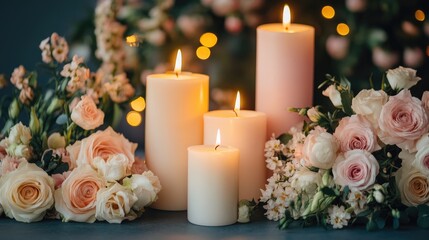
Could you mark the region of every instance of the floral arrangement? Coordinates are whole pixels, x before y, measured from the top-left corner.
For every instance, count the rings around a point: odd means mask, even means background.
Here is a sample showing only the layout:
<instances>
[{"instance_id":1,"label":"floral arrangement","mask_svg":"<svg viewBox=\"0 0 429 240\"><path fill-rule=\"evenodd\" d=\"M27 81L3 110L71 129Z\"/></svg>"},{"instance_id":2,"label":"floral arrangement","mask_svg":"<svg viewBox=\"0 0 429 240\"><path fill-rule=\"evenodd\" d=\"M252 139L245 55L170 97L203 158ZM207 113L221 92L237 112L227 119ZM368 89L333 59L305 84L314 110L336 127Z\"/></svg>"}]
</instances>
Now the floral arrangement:
<instances>
[{"instance_id":1,"label":"floral arrangement","mask_svg":"<svg viewBox=\"0 0 429 240\"><path fill-rule=\"evenodd\" d=\"M291 110L309 118L303 124L291 128L289 132L282 135L278 138L273 137L266 143L265 152L267 166L273 173L262 192L261 203L269 220L279 221L280 228L284 229L295 223L305 226L317 224L337 229L356 223L366 224L367 230L383 229L389 223L396 229L402 224L413 223L425 228L429 226L429 91L425 91L421 99L412 96L409 88L417 84L421 78L416 76L416 70L400 67L392 70L388 70L380 90L370 89L362 90L354 97L347 79L337 79L329 75L319 88L328 85L323 92L323 96L328 96L335 108L329 112L320 106L308 108L295 108Z\"/></svg>"},{"instance_id":2,"label":"floral arrangement","mask_svg":"<svg viewBox=\"0 0 429 240\"><path fill-rule=\"evenodd\" d=\"M52 76L46 84L38 84L38 71L29 72L21 65L12 72L11 80L14 95L2 97L1 102L8 107L8 111L1 111L0 121L5 123L0 136L0 213L21 222L33 222L48 218L60 218L65 221L87 222L91 223L97 220L112 223L120 223L124 220L132 220L141 215L145 207L155 201L161 188L159 180L152 172L147 170L143 161L135 156L137 145L128 141L123 135L116 132L110 127L117 109L134 95L134 90L125 74L120 68L121 59L109 58L108 50L114 45L106 46L107 42L113 45L111 37L102 44L98 53L104 59L100 69L93 73L84 65L83 58L75 55L70 61L68 55L69 50L67 40L54 33L40 43L43 64L40 65L43 74ZM26 126L20 121L30 120Z\"/></svg>"}]
</instances>

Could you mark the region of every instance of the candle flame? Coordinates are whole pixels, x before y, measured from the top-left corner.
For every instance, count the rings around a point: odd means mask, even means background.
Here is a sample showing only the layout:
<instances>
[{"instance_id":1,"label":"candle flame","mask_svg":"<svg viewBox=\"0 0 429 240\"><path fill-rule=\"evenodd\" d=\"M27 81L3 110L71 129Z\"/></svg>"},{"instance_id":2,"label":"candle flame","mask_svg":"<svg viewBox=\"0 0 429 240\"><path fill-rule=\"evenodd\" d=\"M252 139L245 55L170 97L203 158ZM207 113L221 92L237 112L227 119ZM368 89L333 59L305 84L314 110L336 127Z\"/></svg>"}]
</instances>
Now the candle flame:
<instances>
[{"instance_id":1,"label":"candle flame","mask_svg":"<svg viewBox=\"0 0 429 240\"><path fill-rule=\"evenodd\" d=\"M291 14L289 6L286 4L284 5L283 14L283 26L287 31L291 23Z\"/></svg>"},{"instance_id":2,"label":"candle flame","mask_svg":"<svg viewBox=\"0 0 429 240\"><path fill-rule=\"evenodd\" d=\"M182 63L182 56L180 48L177 53L175 66L174 71L174 72L177 76L181 73Z\"/></svg>"},{"instance_id":3,"label":"candle flame","mask_svg":"<svg viewBox=\"0 0 429 240\"><path fill-rule=\"evenodd\" d=\"M240 110L240 93L238 90L237 92L235 104L234 111L237 117L238 117L238 113Z\"/></svg>"},{"instance_id":4,"label":"candle flame","mask_svg":"<svg viewBox=\"0 0 429 240\"><path fill-rule=\"evenodd\" d=\"M220 130L218 127L217 131L216 140L216 147L215 150L221 143L221 139Z\"/></svg>"}]
</instances>

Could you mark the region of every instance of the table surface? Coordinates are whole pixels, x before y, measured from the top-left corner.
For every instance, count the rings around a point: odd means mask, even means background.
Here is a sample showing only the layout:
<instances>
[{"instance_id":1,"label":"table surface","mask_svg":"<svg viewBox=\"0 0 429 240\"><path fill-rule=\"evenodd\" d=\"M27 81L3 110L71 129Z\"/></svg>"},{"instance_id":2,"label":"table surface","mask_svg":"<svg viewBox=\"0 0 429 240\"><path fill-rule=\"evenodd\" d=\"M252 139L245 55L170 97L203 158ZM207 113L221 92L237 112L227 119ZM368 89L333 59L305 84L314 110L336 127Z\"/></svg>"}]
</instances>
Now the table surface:
<instances>
[{"instance_id":1,"label":"table surface","mask_svg":"<svg viewBox=\"0 0 429 240\"><path fill-rule=\"evenodd\" d=\"M45 220L41 222L33 223L29 224L25 223L20 223L5 217L0 218L0 239L80 239L119 239L123 240L132 239L172 239L176 240L189 239L229 239L234 240L257 239L311 239L311 240L332 238L336 240L341 239L427 239L428 230L414 227L403 227L399 230L385 229L387 230L372 232L367 232L363 226L359 226L341 230L326 230L321 227L297 228L293 228L282 231L277 228L277 223L267 220L260 215L250 223L244 224L238 224L220 227L206 227L194 225L187 221L186 211L176 212L163 211L148 209L141 218L131 222L126 221L121 224L109 224L106 222L97 222L92 224L71 222L69 223L63 223L58 220Z\"/></svg>"}]
</instances>

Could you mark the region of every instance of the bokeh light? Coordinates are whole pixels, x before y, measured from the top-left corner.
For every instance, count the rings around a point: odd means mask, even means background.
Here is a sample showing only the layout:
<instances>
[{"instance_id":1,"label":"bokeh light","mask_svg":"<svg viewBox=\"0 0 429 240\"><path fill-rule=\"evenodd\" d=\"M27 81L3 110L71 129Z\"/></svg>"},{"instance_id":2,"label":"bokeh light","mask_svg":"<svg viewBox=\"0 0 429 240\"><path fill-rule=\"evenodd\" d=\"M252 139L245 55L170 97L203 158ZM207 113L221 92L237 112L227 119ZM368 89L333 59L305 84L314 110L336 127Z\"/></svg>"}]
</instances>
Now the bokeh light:
<instances>
[{"instance_id":1,"label":"bokeh light","mask_svg":"<svg viewBox=\"0 0 429 240\"><path fill-rule=\"evenodd\" d=\"M208 59L210 56L211 52L209 48L204 46L201 46L196 50L196 54L199 59L204 60Z\"/></svg>"},{"instance_id":2,"label":"bokeh light","mask_svg":"<svg viewBox=\"0 0 429 240\"><path fill-rule=\"evenodd\" d=\"M141 97L139 97L131 102L130 104L132 109L135 111L140 112L144 110L146 106L145 100L144 98L140 96Z\"/></svg>"},{"instance_id":3,"label":"bokeh light","mask_svg":"<svg viewBox=\"0 0 429 240\"><path fill-rule=\"evenodd\" d=\"M131 126L138 126L140 125L142 121L142 117L141 114L135 111L131 111L127 113L126 119L127 123Z\"/></svg>"},{"instance_id":4,"label":"bokeh light","mask_svg":"<svg viewBox=\"0 0 429 240\"><path fill-rule=\"evenodd\" d=\"M420 21L424 21L425 19L425 14L422 10L418 9L420 10L416 10L415 15L416 20Z\"/></svg>"},{"instance_id":5,"label":"bokeh light","mask_svg":"<svg viewBox=\"0 0 429 240\"><path fill-rule=\"evenodd\" d=\"M126 37L126 41L129 46L134 47L139 45L139 41L137 36L135 35L131 35Z\"/></svg>"},{"instance_id":6,"label":"bokeh light","mask_svg":"<svg viewBox=\"0 0 429 240\"><path fill-rule=\"evenodd\" d=\"M216 45L217 41L217 37L214 33L208 32L206 33L204 33L200 38L200 43L204 46L210 48Z\"/></svg>"},{"instance_id":7,"label":"bokeh light","mask_svg":"<svg viewBox=\"0 0 429 240\"><path fill-rule=\"evenodd\" d=\"M335 11L333 7L328 5L323 7L321 12L323 17L327 19L332 19L335 15Z\"/></svg>"},{"instance_id":8,"label":"bokeh light","mask_svg":"<svg viewBox=\"0 0 429 240\"><path fill-rule=\"evenodd\" d=\"M337 33L342 36L345 36L349 34L350 30L348 25L344 23L339 23L337 26Z\"/></svg>"}]
</instances>

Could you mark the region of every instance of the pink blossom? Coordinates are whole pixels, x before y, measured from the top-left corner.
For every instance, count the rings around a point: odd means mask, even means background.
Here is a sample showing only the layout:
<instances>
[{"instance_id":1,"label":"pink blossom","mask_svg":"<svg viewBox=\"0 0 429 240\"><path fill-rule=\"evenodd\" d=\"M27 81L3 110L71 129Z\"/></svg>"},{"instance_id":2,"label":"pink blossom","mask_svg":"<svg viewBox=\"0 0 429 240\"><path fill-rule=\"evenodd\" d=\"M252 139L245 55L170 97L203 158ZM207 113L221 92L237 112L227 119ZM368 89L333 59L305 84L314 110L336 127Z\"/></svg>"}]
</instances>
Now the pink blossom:
<instances>
[{"instance_id":1,"label":"pink blossom","mask_svg":"<svg viewBox=\"0 0 429 240\"><path fill-rule=\"evenodd\" d=\"M25 77L26 70L21 64L19 67L15 68L11 76L11 78L10 80L13 85L20 90L24 87L28 86L28 79L23 77Z\"/></svg>"},{"instance_id":2,"label":"pink blossom","mask_svg":"<svg viewBox=\"0 0 429 240\"><path fill-rule=\"evenodd\" d=\"M351 189L358 190L364 190L371 186L375 181L376 177L379 172L379 165L377 161L374 156L370 153L364 150L356 149L357 150L352 150L338 156L333 166L333 174L334 182L339 185L343 187L347 186Z\"/></svg>"},{"instance_id":3,"label":"pink blossom","mask_svg":"<svg viewBox=\"0 0 429 240\"><path fill-rule=\"evenodd\" d=\"M379 136L382 141L387 144L397 144L398 146L411 152L415 152L415 143L423 134L428 132L429 126L428 116L420 100L412 96L409 90L403 90L395 96L391 96L386 104L382 108L379 120L380 131Z\"/></svg>"},{"instance_id":4,"label":"pink blossom","mask_svg":"<svg viewBox=\"0 0 429 240\"><path fill-rule=\"evenodd\" d=\"M103 124L104 120L104 113L102 110L98 109L92 98L88 96L84 95L78 103L72 110L71 117L72 121L82 128L86 130L91 130L96 128Z\"/></svg>"},{"instance_id":5,"label":"pink blossom","mask_svg":"<svg viewBox=\"0 0 429 240\"><path fill-rule=\"evenodd\" d=\"M390 52L379 47L375 47L373 50L372 55L372 59L375 65L380 68L383 69L387 69L391 68L397 64L399 60L399 54L396 52Z\"/></svg>"},{"instance_id":6,"label":"pink blossom","mask_svg":"<svg viewBox=\"0 0 429 240\"><path fill-rule=\"evenodd\" d=\"M219 16L224 16L233 12L239 8L239 1L237 0L213 0L212 4L211 5L212 8L214 13Z\"/></svg>"},{"instance_id":7,"label":"pink blossom","mask_svg":"<svg viewBox=\"0 0 429 240\"><path fill-rule=\"evenodd\" d=\"M228 32L233 33L237 33L241 32L241 31L243 27L243 23L241 19L239 17L235 16L228 16L225 20L225 27Z\"/></svg>"},{"instance_id":8,"label":"pink blossom","mask_svg":"<svg viewBox=\"0 0 429 240\"><path fill-rule=\"evenodd\" d=\"M340 143L340 147L342 152L346 152L354 149L358 149L365 150L369 152L373 152L381 148L377 142L377 136L370 122L362 116L358 115L352 115L354 116L342 118L340 122L339 121L339 126L335 129L334 136L338 139Z\"/></svg>"},{"instance_id":9,"label":"pink blossom","mask_svg":"<svg viewBox=\"0 0 429 240\"><path fill-rule=\"evenodd\" d=\"M34 97L34 93L31 87L25 87L27 88L23 88L20 92L19 97L20 102L26 105L29 105L31 101L32 101Z\"/></svg>"},{"instance_id":10,"label":"pink blossom","mask_svg":"<svg viewBox=\"0 0 429 240\"><path fill-rule=\"evenodd\" d=\"M205 20L203 16L199 15L181 15L177 20L177 25L182 32L187 38L191 38L196 36L200 34L203 30L203 28L205 24Z\"/></svg>"},{"instance_id":11,"label":"pink blossom","mask_svg":"<svg viewBox=\"0 0 429 240\"><path fill-rule=\"evenodd\" d=\"M346 7L352 12L360 12L365 10L367 4L367 0L346 0Z\"/></svg>"},{"instance_id":12,"label":"pink blossom","mask_svg":"<svg viewBox=\"0 0 429 240\"><path fill-rule=\"evenodd\" d=\"M348 38L340 36L330 35L332 36L329 36L326 42L326 49L328 53L333 59L340 60L344 58L348 53L348 52L350 41Z\"/></svg>"},{"instance_id":13,"label":"pink blossom","mask_svg":"<svg viewBox=\"0 0 429 240\"><path fill-rule=\"evenodd\" d=\"M62 37L60 37L57 33L53 33L51 36L51 43L52 51L52 55L57 62L61 63L65 61L67 57L69 49L66 40Z\"/></svg>"},{"instance_id":14,"label":"pink blossom","mask_svg":"<svg viewBox=\"0 0 429 240\"><path fill-rule=\"evenodd\" d=\"M21 157L20 158L16 157L8 156L6 156L1 160L0 165L0 176L2 176L17 169L20 164L27 161L25 158Z\"/></svg>"},{"instance_id":15,"label":"pink blossom","mask_svg":"<svg viewBox=\"0 0 429 240\"><path fill-rule=\"evenodd\" d=\"M409 67L415 68L419 67L423 63L424 57L425 57L422 49L418 47L410 48L412 47L409 47L405 48L403 56L405 65Z\"/></svg>"}]
</instances>

